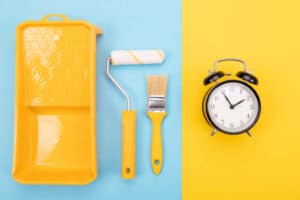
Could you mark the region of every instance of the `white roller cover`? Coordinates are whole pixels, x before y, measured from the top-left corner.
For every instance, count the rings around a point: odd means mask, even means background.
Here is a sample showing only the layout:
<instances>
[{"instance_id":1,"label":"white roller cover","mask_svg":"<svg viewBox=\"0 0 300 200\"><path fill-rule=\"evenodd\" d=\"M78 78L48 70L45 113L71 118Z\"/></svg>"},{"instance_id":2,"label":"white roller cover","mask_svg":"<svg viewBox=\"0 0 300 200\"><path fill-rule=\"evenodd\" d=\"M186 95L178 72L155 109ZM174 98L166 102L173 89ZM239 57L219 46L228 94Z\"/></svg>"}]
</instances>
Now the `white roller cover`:
<instances>
[{"instance_id":1,"label":"white roller cover","mask_svg":"<svg viewBox=\"0 0 300 200\"><path fill-rule=\"evenodd\" d=\"M126 50L112 51L111 54L112 64L115 65L128 65L147 64L159 64L163 62L164 60L164 53L162 50L158 49L159 50Z\"/></svg>"}]
</instances>

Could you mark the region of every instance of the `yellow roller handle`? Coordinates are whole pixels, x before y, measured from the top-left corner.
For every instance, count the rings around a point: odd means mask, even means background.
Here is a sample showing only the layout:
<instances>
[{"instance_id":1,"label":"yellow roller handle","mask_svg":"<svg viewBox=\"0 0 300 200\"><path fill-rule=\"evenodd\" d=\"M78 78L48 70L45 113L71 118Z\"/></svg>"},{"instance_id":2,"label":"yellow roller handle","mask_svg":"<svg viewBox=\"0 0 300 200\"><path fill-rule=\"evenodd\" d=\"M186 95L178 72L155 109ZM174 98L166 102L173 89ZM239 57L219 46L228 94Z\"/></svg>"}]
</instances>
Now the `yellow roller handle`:
<instances>
[{"instance_id":1,"label":"yellow roller handle","mask_svg":"<svg viewBox=\"0 0 300 200\"><path fill-rule=\"evenodd\" d=\"M148 112L148 117L151 119L152 123L152 139L151 154L151 158L152 168L155 175L159 175L161 171L162 167L163 159L163 146L162 139L161 124L163 120L166 115L166 112Z\"/></svg>"},{"instance_id":2,"label":"yellow roller handle","mask_svg":"<svg viewBox=\"0 0 300 200\"><path fill-rule=\"evenodd\" d=\"M134 111L123 111L122 114L122 125L123 133L122 154L122 177L125 179L133 179L135 176L135 152L136 132L136 112Z\"/></svg>"}]
</instances>

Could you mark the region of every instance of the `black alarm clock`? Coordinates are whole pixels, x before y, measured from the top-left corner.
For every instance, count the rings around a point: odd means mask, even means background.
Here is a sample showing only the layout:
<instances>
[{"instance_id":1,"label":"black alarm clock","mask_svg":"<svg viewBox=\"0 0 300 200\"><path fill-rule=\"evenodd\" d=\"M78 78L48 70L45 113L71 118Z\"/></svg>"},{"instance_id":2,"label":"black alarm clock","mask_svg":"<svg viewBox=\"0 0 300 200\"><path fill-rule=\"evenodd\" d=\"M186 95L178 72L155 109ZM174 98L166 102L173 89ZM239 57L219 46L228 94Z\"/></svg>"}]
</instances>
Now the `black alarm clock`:
<instances>
[{"instance_id":1,"label":"black alarm clock","mask_svg":"<svg viewBox=\"0 0 300 200\"><path fill-rule=\"evenodd\" d=\"M227 134L234 135L246 133L251 136L250 130L257 122L260 116L261 110L261 104L259 96L255 89L251 85L258 85L258 79L253 75L247 71L246 63L242 59L228 58L225 59L217 60L214 64L214 69L204 80L204 85L209 85L213 84L211 88L207 92L203 100L203 113L206 120L213 129L210 135L214 135L218 131ZM221 71L217 71L217 66L219 63L229 61L238 62L243 64L244 70L237 72L235 76L231 74Z\"/></svg>"}]
</instances>

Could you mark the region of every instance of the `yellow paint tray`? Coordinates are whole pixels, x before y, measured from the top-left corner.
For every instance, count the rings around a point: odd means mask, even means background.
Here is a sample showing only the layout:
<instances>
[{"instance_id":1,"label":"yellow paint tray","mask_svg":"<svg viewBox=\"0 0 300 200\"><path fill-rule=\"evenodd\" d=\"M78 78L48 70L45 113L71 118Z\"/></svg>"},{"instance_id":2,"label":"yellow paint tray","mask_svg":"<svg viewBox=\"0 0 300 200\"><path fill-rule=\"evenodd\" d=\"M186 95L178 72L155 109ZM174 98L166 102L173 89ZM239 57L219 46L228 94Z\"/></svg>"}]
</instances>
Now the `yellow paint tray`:
<instances>
[{"instance_id":1,"label":"yellow paint tray","mask_svg":"<svg viewBox=\"0 0 300 200\"><path fill-rule=\"evenodd\" d=\"M86 184L94 180L97 175L96 146L96 97L95 93L96 73L96 35L102 33L99 29L84 21L72 21L62 15L47 15L40 21L29 21L18 26L16 41L16 86L15 119L15 142L13 172L13 176L16 181L26 184ZM61 19L53 22L52 17Z\"/></svg>"}]
</instances>

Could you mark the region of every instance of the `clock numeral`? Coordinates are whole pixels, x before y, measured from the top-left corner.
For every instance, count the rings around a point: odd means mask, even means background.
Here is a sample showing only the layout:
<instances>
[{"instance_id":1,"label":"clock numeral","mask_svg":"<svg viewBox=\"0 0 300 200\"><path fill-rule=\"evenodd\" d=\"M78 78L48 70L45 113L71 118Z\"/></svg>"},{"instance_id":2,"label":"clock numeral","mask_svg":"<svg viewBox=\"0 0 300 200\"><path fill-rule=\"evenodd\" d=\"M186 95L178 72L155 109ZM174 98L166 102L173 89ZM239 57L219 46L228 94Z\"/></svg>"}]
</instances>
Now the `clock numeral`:
<instances>
[{"instance_id":1,"label":"clock numeral","mask_svg":"<svg viewBox=\"0 0 300 200\"><path fill-rule=\"evenodd\" d=\"M243 94L243 90L244 89L240 88L240 94Z\"/></svg>"},{"instance_id":2,"label":"clock numeral","mask_svg":"<svg viewBox=\"0 0 300 200\"><path fill-rule=\"evenodd\" d=\"M240 121L240 125L243 126L244 124L244 122L242 121Z\"/></svg>"},{"instance_id":3,"label":"clock numeral","mask_svg":"<svg viewBox=\"0 0 300 200\"><path fill-rule=\"evenodd\" d=\"M210 107L212 109L216 108L215 107L215 105L214 104L210 104L209 108Z\"/></svg>"},{"instance_id":4,"label":"clock numeral","mask_svg":"<svg viewBox=\"0 0 300 200\"><path fill-rule=\"evenodd\" d=\"M250 101L252 97L253 96L247 96L247 101Z\"/></svg>"},{"instance_id":5,"label":"clock numeral","mask_svg":"<svg viewBox=\"0 0 300 200\"><path fill-rule=\"evenodd\" d=\"M214 100L215 98L215 102L216 101L220 100L220 97L219 96L215 96Z\"/></svg>"},{"instance_id":6,"label":"clock numeral","mask_svg":"<svg viewBox=\"0 0 300 200\"><path fill-rule=\"evenodd\" d=\"M221 120L221 124L224 125L225 121L223 120Z\"/></svg>"},{"instance_id":7,"label":"clock numeral","mask_svg":"<svg viewBox=\"0 0 300 200\"><path fill-rule=\"evenodd\" d=\"M248 113L247 116L248 119L252 116Z\"/></svg>"},{"instance_id":8,"label":"clock numeral","mask_svg":"<svg viewBox=\"0 0 300 200\"><path fill-rule=\"evenodd\" d=\"M229 125L231 127L229 128L234 128L234 125L232 121Z\"/></svg>"},{"instance_id":9,"label":"clock numeral","mask_svg":"<svg viewBox=\"0 0 300 200\"><path fill-rule=\"evenodd\" d=\"M253 103L251 106L250 104L250 109L253 110L255 109L255 107Z\"/></svg>"},{"instance_id":10,"label":"clock numeral","mask_svg":"<svg viewBox=\"0 0 300 200\"><path fill-rule=\"evenodd\" d=\"M214 115L215 118L218 118L218 114L216 112Z\"/></svg>"},{"instance_id":11,"label":"clock numeral","mask_svg":"<svg viewBox=\"0 0 300 200\"><path fill-rule=\"evenodd\" d=\"M230 87L230 91L233 92L234 92L235 88L234 87Z\"/></svg>"}]
</instances>

